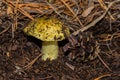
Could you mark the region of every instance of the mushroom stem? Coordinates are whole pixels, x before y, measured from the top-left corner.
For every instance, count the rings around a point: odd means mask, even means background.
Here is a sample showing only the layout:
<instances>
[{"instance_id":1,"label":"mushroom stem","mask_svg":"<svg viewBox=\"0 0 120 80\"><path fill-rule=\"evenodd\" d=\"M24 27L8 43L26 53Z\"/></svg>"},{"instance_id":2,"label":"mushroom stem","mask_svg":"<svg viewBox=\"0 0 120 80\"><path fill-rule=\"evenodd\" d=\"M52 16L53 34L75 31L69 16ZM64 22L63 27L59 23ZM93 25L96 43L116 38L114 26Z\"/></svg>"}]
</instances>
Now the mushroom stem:
<instances>
[{"instance_id":1,"label":"mushroom stem","mask_svg":"<svg viewBox=\"0 0 120 80\"><path fill-rule=\"evenodd\" d=\"M48 59L53 60L57 58L58 56L58 51L59 47L58 46L58 42L56 41L44 41L43 40L42 45L41 51L43 55L42 57L42 61L43 59L44 61Z\"/></svg>"}]
</instances>

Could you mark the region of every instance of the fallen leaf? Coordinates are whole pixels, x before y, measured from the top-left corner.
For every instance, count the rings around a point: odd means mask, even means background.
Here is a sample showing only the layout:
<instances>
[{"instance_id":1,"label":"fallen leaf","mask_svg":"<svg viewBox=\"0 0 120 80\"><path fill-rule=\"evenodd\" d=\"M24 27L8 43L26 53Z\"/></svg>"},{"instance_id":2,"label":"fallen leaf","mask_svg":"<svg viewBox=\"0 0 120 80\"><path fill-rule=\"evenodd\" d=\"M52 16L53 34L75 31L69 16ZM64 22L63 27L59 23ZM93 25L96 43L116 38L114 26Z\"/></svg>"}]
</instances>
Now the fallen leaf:
<instances>
[{"instance_id":1,"label":"fallen leaf","mask_svg":"<svg viewBox=\"0 0 120 80\"><path fill-rule=\"evenodd\" d=\"M91 6L87 8L87 9L83 11L82 16L83 17L87 17L91 12L94 8L94 5L91 5Z\"/></svg>"}]
</instances>

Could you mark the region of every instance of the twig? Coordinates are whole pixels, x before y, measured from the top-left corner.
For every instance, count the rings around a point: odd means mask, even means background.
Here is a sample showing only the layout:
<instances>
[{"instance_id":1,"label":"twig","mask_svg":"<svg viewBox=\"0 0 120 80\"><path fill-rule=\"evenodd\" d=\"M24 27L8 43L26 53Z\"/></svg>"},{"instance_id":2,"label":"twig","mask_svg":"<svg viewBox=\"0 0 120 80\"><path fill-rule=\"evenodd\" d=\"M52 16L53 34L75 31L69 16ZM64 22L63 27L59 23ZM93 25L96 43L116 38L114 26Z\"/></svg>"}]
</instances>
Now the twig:
<instances>
[{"instance_id":1,"label":"twig","mask_svg":"<svg viewBox=\"0 0 120 80\"><path fill-rule=\"evenodd\" d=\"M24 67L25 70L29 69L38 59L42 54L40 54L28 64L25 66Z\"/></svg>"},{"instance_id":2,"label":"twig","mask_svg":"<svg viewBox=\"0 0 120 80\"><path fill-rule=\"evenodd\" d=\"M38 79L40 80L44 80L52 78L54 76L46 76L48 77L40 78Z\"/></svg>"},{"instance_id":3,"label":"twig","mask_svg":"<svg viewBox=\"0 0 120 80\"><path fill-rule=\"evenodd\" d=\"M102 15L92 22L86 26L78 30L71 34L76 35L81 31L84 32L86 30L94 26L95 26L96 22L97 23L102 19L103 19L106 14L108 10L106 10Z\"/></svg>"},{"instance_id":4,"label":"twig","mask_svg":"<svg viewBox=\"0 0 120 80\"><path fill-rule=\"evenodd\" d=\"M99 59L103 64L109 71L112 71L109 67L102 59L98 53L98 57Z\"/></svg>"},{"instance_id":5,"label":"twig","mask_svg":"<svg viewBox=\"0 0 120 80\"><path fill-rule=\"evenodd\" d=\"M106 75L98 76L100 77L93 79L95 80L99 80L104 77L109 76L111 76L111 74L104 74Z\"/></svg>"},{"instance_id":6,"label":"twig","mask_svg":"<svg viewBox=\"0 0 120 80\"><path fill-rule=\"evenodd\" d=\"M55 12L56 13L61 17L64 18L56 9L56 8L53 7L52 4L51 4L47 2L46 2Z\"/></svg>"},{"instance_id":7,"label":"twig","mask_svg":"<svg viewBox=\"0 0 120 80\"><path fill-rule=\"evenodd\" d=\"M107 34L103 34L103 35L103 38L102 35L98 35L97 39L98 38L102 38L99 40L99 42L103 42L110 41L113 39L119 38L120 36L120 32L116 32L112 34L108 34L108 35ZM104 35L107 35L108 36L105 36Z\"/></svg>"},{"instance_id":8,"label":"twig","mask_svg":"<svg viewBox=\"0 0 120 80\"><path fill-rule=\"evenodd\" d=\"M1 30L0 35L6 32L10 27L11 26L8 27L2 31Z\"/></svg>"},{"instance_id":9,"label":"twig","mask_svg":"<svg viewBox=\"0 0 120 80\"><path fill-rule=\"evenodd\" d=\"M32 20L34 20L34 18L27 12L18 6L18 11L19 11L24 15L28 17ZM15 4L10 1L6 0L4 0L4 3L6 3L13 8L16 6Z\"/></svg>"},{"instance_id":10,"label":"twig","mask_svg":"<svg viewBox=\"0 0 120 80\"><path fill-rule=\"evenodd\" d=\"M17 13L19 0L17 0L16 3L14 10L15 16L13 19L14 19L14 22L12 28L12 38L14 38L14 33L17 27Z\"/></svg>"},{"instance_id":11,"label":"twig","mask_svg":"<svg viewBox=\"0 0 120 80\"><path fill-rule=\"evenodd\" d=\"M74 12L67 3L63 0L60 1L63 2L63 3L70 11L78 21L80 24L82 28L83 26L83 25L79 18L78 19L77 14L76 16Z\"/></svg>"},{"instance_id":12,"label":"twig","mask_svg":"<svg viewBox=\"0 0 120 80\"><path fill-rule=\"evenodd\" d=\"M65 64L72 70L76 69L74 68L76 67L66 62Z\"/></svg>"},{"instance_id":13,"label":"twig","mask_svg":"<svg viewBox=\"0 0 120 80\"><path fill-rule=\"evenodd\" d=\"M106 10L107 8L108 7L104 4L103 0L98 0L98 2L99 2L101 7ZM114 19L110 12L108 10L108 14L113 21Z\"/></svg>"},{"instance_id":14,"label":"twig","mask_svg":"<svg viewBox=\"0 0 120 80\"><path fill-rule=\"evenodd\" d=\"M73 35L77 35L81 30L83 32L92 27L95 26L96 22L97 23L104 18L104 17L107 13L109 9L115 2L119 2L120 0L115 0L117 1L110 2L107 9L106 10L102 15L89 24L82 28L72 33Z\"/></svg>"}]
</instances>

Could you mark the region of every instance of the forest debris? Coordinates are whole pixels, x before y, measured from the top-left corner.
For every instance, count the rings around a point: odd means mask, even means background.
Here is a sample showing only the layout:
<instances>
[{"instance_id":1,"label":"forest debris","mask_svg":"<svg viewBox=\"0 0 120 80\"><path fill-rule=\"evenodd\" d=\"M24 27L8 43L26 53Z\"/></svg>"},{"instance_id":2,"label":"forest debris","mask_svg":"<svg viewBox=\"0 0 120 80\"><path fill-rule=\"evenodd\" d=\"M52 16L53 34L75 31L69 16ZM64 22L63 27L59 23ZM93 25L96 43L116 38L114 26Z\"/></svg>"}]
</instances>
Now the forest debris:
<instances>
[{"instance_id":1,"label":"forest debris","mask_svg":"<svg viewBox=\"0 0 120 80\"><path fill-rule=\"evenodd\" d=\"M66 50L63 52L67 51L65 52L69 52L68 56L70 60L75 60L77 62L86 62L92 60L94 60L97 56L100 51L99 46L97 41L92 35L92 33L88 32L79 32L79 34L75 36L76 35L70 35L69 39L68 37L69 43L65 45L65 47L63 47L63 50ZM68 47L67 49L66 47L67 45Z\"/></svg>"},{"instance_id":2,"label":"forest debris","mask_svg":"<svg viewBox=\"0 0 120 80\"><path fill-rule=\"evenodd\" d=\"M107 6L104 4L103 0L98 0L98 2L99 2L101 7L106 10L107 10ZM116 20L114 18L108 10L108 14L112 20Z\"/></svg>"},{"instance_id":3,"label":"forest debris","mask_svg":"<svg viewBox=\"0 0 120 80\"><path fill-rule=\"evenodd\" d=\"M7 15L15 13L13 11L13 7L12 9L9 5L7 9Z\"/></svg>"},{"instance_id":4,"label":"forest debris","mask_svg":"<svg viewBox=\"0 0 120 80\"><path fill-rule=\"evenodd\" d=\"M74 70L75 68L76 67L66 62L65 64L71 69Z\"/></svg>"},{"instance_id":5,"label":"forest debris","mask_svg":"<svg viewBox=\"0 0 120 80\"><path fill-rule=\"evenodd\" d=\"M0 35L6 32L7 31L9 31L7 30L11 27L10 26L8 27L2 31L1 30Z\"/></svg>"},{"instance_id":6,"label":"forest debris","mask_svg":"<svg viewBox=\"0 0 120 80\"><path fill-rule=\"evenodd\" d=\"M11 55L11 53L10 52L6 52L6 56L9 58Z\"/></svg>"},{"instance_id":7,"label":"forest debris","mask_svg":"<svg viewBox=\"0 0 120 80\"><path fill-rule=\"evenodd\" d=\"M94 5L89 6L86 10L83 11L82 15L83 17L87 17L91 12L94 8Z\"/></svg>"},{"instance_id":8,"label":"forest debris","mask_svg":"<svg viewBox=\"0 0 120 80\"><path fill-rule=\"evenodd\" d=\"M64 4L70 11L78 21L80 24L82 28L83 26L83 25L79 18L78 19L77 14L76 16L74 12L67 3L63 0L60 1L64 3Z\"/></svg>"},{"instance_id":9,"label":"forest debris","mask_svg":"<svg viewBox=\"0 0 120 80\"><path fill-rule=\"evenodd\" d=\"M42 54L39 54L38 56L25 66L24 67L23 69L26 70L31 68L32 66L38 59Z\"/></svg>"},{"instance_id":10,"label":"forest debris","mask_svg":"<svg viewBox=\"0 0 120 80\"><path fill-rule=\"evenodd\" d=\"M47 2L48 5L57 13L60 17L64 18L56 9L53 5Z\"/></svg>"},{"instance_id":11,"label":"forest debris","mask_svg":"<svg viewBox=\"0 0 120 80\"><path fill-rule=\"evenodd\" d=\"M104 13L99 17L89 24L78 30L72 33L73 35L77 35L81 30L82 32L85 31L90 28L94 26L95 26L96 22L97 23L102 19L103 19L106 14L111 6L115 3L120 1L120 0L115 0L117 1L114 1L110 3L109 3L108 7Z\"/></svg>"},{"instance_id":12,"label":"forest debris","mask_svg":"<svg viewBox=\"0 0 120 80\"><path fill-rule=\"evenodd\" d=\"M29 16L36 17L40 17L45 15L49 16L53 16L57 17L65 23L65 25L68 25L72 32L76 31L81 28L81 26L77 19L65 5L59 0L53 0L56 2L51 2L52 0L19 0L22 1L17 4L17 0L8 0L6 1L10 1L16 5L12 7L8 4L3 3L4 0L0 3L0 20L2 21L0 24L0 32L4 31L10 24L10 28L6 31L0 34L3 34L1 35L0 36L1 40L0 45L0 59L1 63L0 64L0 78L1 80L6 79L4 80L10 79L14 80L15 79L29 80L34 79L38 80L39 79L52 79L59 80L63 76L67 77L62 79L79 80L85 80L93 78L96 75L109 73L109 70L106 70L106 67L97 59L91 62L85 63L77 63L72 61L67 61L68 58L64 57L63 56L49 64L48 64L47 60L46 62L41 61L34 64L35 62L32 63L33 67L32 68L30 64L27 69L26 67L25 70L26 74L21 74L24 69L24 67L21 68L21 67L17 65L21 65L21 61L20 62L18 61L23 59L22 58L18 59L17 58L21 56L22 57L26 59L27 59L23 65L22 63L22 67L23 66L31 60L36 58L37 53L39 53L40 48L36 45L38 42L36 44L32 43L32 39L28 38L25 38L25 36L23 32L22 34L22 30L30 18L22 13L22 15L19 8L23 9L25 11L31 15ZM103 41L108 42L107 45L109 45L112 52L108 51L108 48L106 48L106 44L100 42L100 47L102 47L101 53L104 52L103 54L100 54L102 59L103 57L114 73L118 74L119 72L119 48L120 48L119 44L120 40L119 39L120 35L119 29L120 31L119 24L119 3L117 3L113 6L109 8L111 10L107 12L109 16L104 16L102 19L104 18L104 21L100 20L101 22L96 25L96 27L88 27L92 29L87 29L82 33L86 32L91 31L96 39L101 38L99 41ZM103 13L107 10L103 8L106 7L104 6L108 7L107 5L113 1L111 0L106 0L108 1L103 0L105 5L102 7L98 0L64 0L67 4L73 11L83 24L83 28L88 24L96 19L97 17L103 15L100 13ZM18 29L14 32L15 37L11 39L11 27L13 27L13 24L6 23L6 20L11 22L12 23L17 23L13 21L18 21ZM65 47L65 52L73 46L74 46L78 45L75 43L79 43L78 38L78 33L76 38L76 36L72 38L70 42L73 42ZM85 11L86 7L88 7L90 3L94 3L94 7L92 11L88 15L87 13L87 17L83 17L81 14ZM8 45L15 43L13 42L17 41L19 48L16 49L7 54L5 53L9 51L8 46ZM13 15L9 14L5 14L7 13L8 5L13 11L13 13L16 9L17 13L17 14L12 13ZM68 68L65 64L66 60L68 64L70 62L70 66L73 62L72 68L75 67L75 71ZM105 79L111 79L111 77L119 80L120 75L115 76L105 77ZM115 19L115 21L111 20L109 13L110 12ZM88 47L90 52L91 51L93 50L93 47ZM27 43L25 42L29 42L32 44L30 45L23 45ZM70 57L74 56L73 51L69 57ZM46 1L50 2L49 5L45 2ZM103 34L104 36L96 36L100 34L100 35ZM13 67L15 70L11 71ZM66 40L64 40L68 42L70 41ZM85 66L89 66L90 67L85 67ZM88 38L85 40L89 40ZM16 7L17 9L14 8ZM12 20L11 18L12 15ZM70 45L72 46L67 46Z\"/></svg>"},{"instance_id":13,"label":"forest debris","mask_svg":"<svg viewBox=\"0 0 120 80\"><path fill-rule=\"evenodd\" d=\"M117 32L116 32L112 34L106 34L108 33L102 34L97 36L98 39L99 37L99 42L109 41L113 39L118 38L120 37L120 31L119 31Z\"/></svg>"},{"instance_id":14,"label":"forest debris","mask_svg":"<svg viewBox=\"0 0 120 80\"><path fill-rule=\"evenodd\" d=\"M101 78L109 76L111 76L111 74L104 74L106 75L98 76L100 77L93 79L96 80L101 80Z\"/></svg>"},{"instance_id":15,"label":"forest debris","mask_svg":"<svg viewBox=\"0 0 120 80\"><path fill-rule=\"evenodd\" d=\"M16 7L18 8L18 12L19 11L23 14L28 17L32 20L34 20L34 18L27 12L21 8L20 7ZM16 5L11 1L5 0L6 1L2 1L10 6L10 7L15 8Z\"/></svg>"},{"instance_id":16,"label":"forest debris","mask_svg":"<svg viewBox=\"0 0 120 80\"><path fill-rule=\"evenodd\" d=\"M99 59L105 67L110 71L112 71L109 67L102 59L99 54L98 57Z\"/></svg>"},{"instance_id":17,"label":"forest debris","mask_svg":"<svg viewBox=\"0 0 120 80\"><path fill-rule=\"evenodd\" d=\"M100 21L100 20L104 18L104 17L108 11L107 9L102 15L89 24L82 28L72 33L73 35L77 35L81 30L82 32L85 31L90 28L94 26L96 26L94 25ZM108 7L108 9L109 9L109 8Z\"/></svg>"}]
</instances>

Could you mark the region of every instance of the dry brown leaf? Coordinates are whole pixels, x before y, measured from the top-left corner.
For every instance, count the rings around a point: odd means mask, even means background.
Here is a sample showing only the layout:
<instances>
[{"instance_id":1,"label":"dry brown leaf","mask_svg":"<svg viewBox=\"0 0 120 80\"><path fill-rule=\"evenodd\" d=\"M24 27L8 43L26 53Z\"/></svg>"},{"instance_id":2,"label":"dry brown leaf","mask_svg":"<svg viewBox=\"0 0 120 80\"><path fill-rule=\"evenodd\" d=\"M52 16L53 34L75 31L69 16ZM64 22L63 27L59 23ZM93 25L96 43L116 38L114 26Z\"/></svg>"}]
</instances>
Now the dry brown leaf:
<instances>
[{"instance_id":1,"label":"dry brown leaf","mask_svg":"<svg viewBox=\"0 0 120 80\"><path fill-rule=\"evenodd\" d=\"M91 12L94 8L94 5L92 5L89 7L84 11L83 11L82 15L83 17L87 17Z\"/></svg>"},{"instance_id":2,"label":"dry brown leaf","mask_svg":"<svg viewBox=\"0 0 120 80\"><path fill-rule=\"evenodd\" d=\"M9 6L8 5L7 11L7 15L12 14L13 14L13 8L12 8Z\"/></svg>"}]
</instances>

